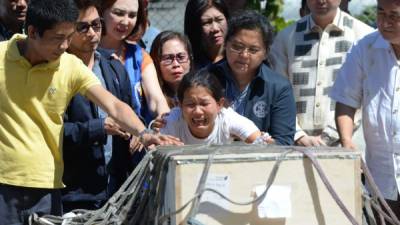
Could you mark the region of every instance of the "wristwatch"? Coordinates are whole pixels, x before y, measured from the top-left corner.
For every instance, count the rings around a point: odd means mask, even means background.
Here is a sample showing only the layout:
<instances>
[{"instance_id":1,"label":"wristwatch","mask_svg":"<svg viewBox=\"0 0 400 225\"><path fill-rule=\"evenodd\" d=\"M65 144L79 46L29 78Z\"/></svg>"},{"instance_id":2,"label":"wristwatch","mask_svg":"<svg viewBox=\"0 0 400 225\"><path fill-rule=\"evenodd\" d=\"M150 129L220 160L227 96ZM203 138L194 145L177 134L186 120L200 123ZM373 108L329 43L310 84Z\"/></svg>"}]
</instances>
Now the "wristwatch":
<instances>
[{"instance_id":1,"label":"wristwatch","mask_svg":"<svg viewBox=\"0 0 400 225\"><path fill-rule=\"evenodd\" d=\"M141 131L138 135L139 141L140 143L144 144L143 136L146 134L154 134L154 130L147 128L145 128L145 129Z\"/></svg>"}]
</instances>

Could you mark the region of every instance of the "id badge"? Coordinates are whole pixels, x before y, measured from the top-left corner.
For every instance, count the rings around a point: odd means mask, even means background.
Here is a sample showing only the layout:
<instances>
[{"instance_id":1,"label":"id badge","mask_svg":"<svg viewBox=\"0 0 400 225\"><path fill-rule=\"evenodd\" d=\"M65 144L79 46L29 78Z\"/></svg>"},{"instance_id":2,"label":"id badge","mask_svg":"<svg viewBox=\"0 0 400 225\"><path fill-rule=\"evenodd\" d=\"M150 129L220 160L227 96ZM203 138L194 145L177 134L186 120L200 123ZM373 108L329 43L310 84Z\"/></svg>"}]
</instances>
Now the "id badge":
<instances>
[{"instance_id":1,"label":"id badge","mask_svg":"<svg viewBox=\"0 0 400 225\"><path fill-rule=\"evenodd\" d=\"M393 154L394 168L394 173L396 181L398 191L400 194L400 155L399 153L395 153Z\"/></svg>"}]
</instances>

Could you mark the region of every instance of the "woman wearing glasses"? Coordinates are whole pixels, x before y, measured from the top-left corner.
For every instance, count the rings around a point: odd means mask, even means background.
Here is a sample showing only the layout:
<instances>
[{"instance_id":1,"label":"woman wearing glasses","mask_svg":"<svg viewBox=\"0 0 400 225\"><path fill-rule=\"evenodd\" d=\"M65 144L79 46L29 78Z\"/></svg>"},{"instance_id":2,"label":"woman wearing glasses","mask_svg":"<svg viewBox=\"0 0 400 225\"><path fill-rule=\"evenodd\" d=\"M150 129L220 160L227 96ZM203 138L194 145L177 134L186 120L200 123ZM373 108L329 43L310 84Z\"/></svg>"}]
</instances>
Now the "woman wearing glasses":
<instances>
[{"instance_id":1,"label":"woman wearing glasses","mask_svg":"<svg viewBox=\"0 0 400 225\"><path fill-rule=\"evenodd\" d=\"M130 80L132 93L133 91L132 105L136 113L142 117L147 124L153 118L164 113L169 112L169 107L163 95L157 79L157 74L151 57L139 45L135 44L141 37L147 25L147 17L144 5L143 0L103 0L101 3L101 14L104 20L105 27L105 31L100 43L101 53L107 56L112 56L120 60L124 65L128 73Z\"/></svg>"},{"instance_id":2,"label":"woman wearing glasses","mask_svg":"<svg viewBox=\"0 0 400 225\"><path fill-rule=\"evenodd\" d=\"M191 69L192 61L192 49L189 41L187 37L180 33L172 31L164 31L157 36L153 42L150 54L153 60L157 71L159 83L166 98L170 108L172 108L178 105L178 103L176 95L178 86L184 75L188 73Z\"/></svg>"},{"instance_id":3,"label":"woman wearing glasses","mask_svg":"<svg viewBox=\"0 0 400 225\"><path fill-rule=\"evenodd\" d=\"M231 107L237 112L253 121L260 130L270 134L277 144L284 145L292 145L295 131L296 108L291 85L286 78L274 72L268 67L267 58L268 51L273 38L273 32L272 27L265 17L254 11L245 11L229 19L227 35L225 39L226 47L225 51L226 59L209 67L216 74L225 88L226 100L230 102Z\"/></svg>"}]
</instances>

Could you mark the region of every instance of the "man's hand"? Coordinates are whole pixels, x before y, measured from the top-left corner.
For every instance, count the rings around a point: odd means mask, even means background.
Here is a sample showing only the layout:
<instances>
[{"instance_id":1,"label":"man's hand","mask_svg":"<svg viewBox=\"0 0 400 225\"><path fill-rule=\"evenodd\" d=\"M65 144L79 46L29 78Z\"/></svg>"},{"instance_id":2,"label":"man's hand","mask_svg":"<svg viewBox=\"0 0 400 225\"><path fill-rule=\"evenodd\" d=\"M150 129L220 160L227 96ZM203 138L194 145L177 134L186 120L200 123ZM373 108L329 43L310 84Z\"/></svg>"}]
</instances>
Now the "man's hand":
<instances>
[{"instance_id":1,"label":"man's hand","mask_svg":"<svg viewBox=\"0 0 400 225\"><path fill-rule=\"evenodd\" d=\"M143 150L144 146L141 142L140 144L139 138L135 136L132 136L131 140L130 141L129 148L129 152L133 155L134 152L139 151L139 152Z\"/></svg>"},{"instance_id":2,"label":"man's hand","mask_svg":"<svg viewBox=\"0 0 400 225\"><path fill-rule=\"evenodd\" d=\"M126 132L124 132L118 124L110 117L106 117L104 121L104 128L107 135L116 135L120 136L126 140L127 140L130 138L130 134Z\"/></svg>"},{"instance_id":3,"label":"man's hand","mask_svg":"<svg viewBox=\"0 0 400 225\"><path fill-rule=\"evenodd\" d=\"M183 144L180 140L180 139L173 136L160 134L159 133L155 134L149 133L144 133L140 139L142 143L145 147L150 147L154 145L173 145L182 146Z\"/></svg>"},{"instance_id":4,"label":"man's hand","mask_svg":"<svg viewBox=\"0 0 400 225\"><path fill-rule=\"evenodd\" d=\"M326 144L322 139L320 135L318 136L310 136L306 135L300 138L296 141L296 145L301 146L309 147L316 146L326 146Z\"/></svg>"},{"instance_id":5,"label":"man's hand","mask_svg":"<svg viewBox=\"0 0 400 225\"><path fill-rule=\"evenodd\" d=\"M353 150L356 150L357 149L356 146L351 139L343 139L341 140L342 146L342 147Z\"/></svg>"},{"instance_id":6,"label":"man's hand","mask_svg":"<svg viewBox=\"0 0 400 225\"><path fill-rule=\"evenodd\" d=\"M132 155L135 151L142 151L145 147L149 149L154 149L155 146L160 145L175 145L180 146L184 144L177 138L169 135L165 135L157 133L158 134L148 133L144 133L140 139L140 137L132 136L132 138L130 142L129 151Z\"/></svg>"}]
</instances>

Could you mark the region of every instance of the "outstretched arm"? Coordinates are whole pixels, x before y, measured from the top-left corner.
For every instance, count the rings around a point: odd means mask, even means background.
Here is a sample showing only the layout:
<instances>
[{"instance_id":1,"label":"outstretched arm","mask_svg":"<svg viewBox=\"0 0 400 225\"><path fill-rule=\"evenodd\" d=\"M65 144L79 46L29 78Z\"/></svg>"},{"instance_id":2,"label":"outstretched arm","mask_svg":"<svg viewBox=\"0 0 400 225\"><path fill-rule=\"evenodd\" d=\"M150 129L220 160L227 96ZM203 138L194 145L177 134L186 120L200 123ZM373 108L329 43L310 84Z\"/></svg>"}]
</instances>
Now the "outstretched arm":
<instances>
[{"instance_id":1,"label":"outstretched arm","mask_svg":"<svg viewBox=\"0 0 400 225\"><path fill-rule=\"evenodd\" d=\"M142 131L146 130L144 125L133 111L129 106L118 99L110 93L100 85L95 85L88 89L86 96L92 101L104 110L109 116L113 118L122 129L128 132L133 135L138 136L142 136L143 143L145 146L149 146L153 144L158 145L178 145L182 144L178 139L171 136L159 135L155 135L148 133Z\"/></svg>"}]
</instances>

